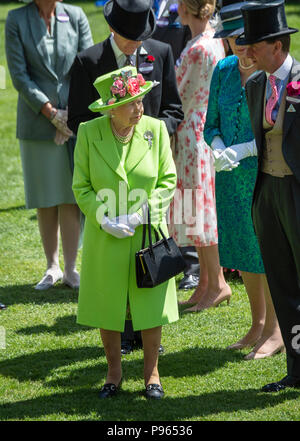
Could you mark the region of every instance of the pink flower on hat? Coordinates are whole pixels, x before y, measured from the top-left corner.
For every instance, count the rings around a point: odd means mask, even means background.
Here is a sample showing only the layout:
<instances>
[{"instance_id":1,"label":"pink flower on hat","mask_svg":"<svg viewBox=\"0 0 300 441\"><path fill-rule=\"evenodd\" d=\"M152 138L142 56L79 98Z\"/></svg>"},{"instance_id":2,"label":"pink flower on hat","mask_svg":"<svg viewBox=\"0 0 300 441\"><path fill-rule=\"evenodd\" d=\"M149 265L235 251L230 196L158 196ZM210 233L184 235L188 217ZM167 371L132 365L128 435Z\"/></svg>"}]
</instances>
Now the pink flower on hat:
<instances>
[{"instance_id":1,"label":"pink flower on hat","mask_svg":"<svg viewBox=\"0 0 300 441\"><path fill-rule=\"evenodd\" d=\"M141 86L145 85L146 82L142 74L138 73L137 75L137 79L139 83L140 87Z\"/></svg>"},{"instance_id":2,"label":"pink flower on hat","mask_svg":"<svg viewBox=\"0 0 300 441\"><path fill-rule=\"evenodd\" d=\"M131 96L134 96L140 93L140 87L138 79L133 77L129 77L128 80L127 86L128 92Z\"/></svg>"},{"instance_id":3,"label":"pink flower on hat","mask_svg":"<svg viewBox=\"0 0 300 441\"><path fill-rule=\"evenodd\" d=\"M111 91L113 95L119 95L120 97L124 97L126 94L126 87L124 81L120 78L116 78L111 87Z\"/></svg>"}]
</instances>

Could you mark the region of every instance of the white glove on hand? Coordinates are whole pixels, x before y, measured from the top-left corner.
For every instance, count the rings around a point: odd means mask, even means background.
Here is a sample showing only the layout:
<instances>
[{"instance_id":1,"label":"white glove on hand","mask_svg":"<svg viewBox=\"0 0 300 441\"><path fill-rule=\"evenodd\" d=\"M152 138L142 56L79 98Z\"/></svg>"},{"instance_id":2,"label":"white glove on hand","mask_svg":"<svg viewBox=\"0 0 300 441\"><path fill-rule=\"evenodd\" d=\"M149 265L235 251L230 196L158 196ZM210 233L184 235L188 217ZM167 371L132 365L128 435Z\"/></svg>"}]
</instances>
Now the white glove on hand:
<instances>
[{"instance_id":1,"label":"white glove on hand","mask_svg":"<svg viewBox=\"0 0 300 441\"><path fill-rule=\"evenodd\" d=\"M55 144L58 145L62 145L69 140L69 136L65 136L60 130L56 129L56 134L54 140Z\"/></svg>"},{"instance_id":2,"label":"white glove on hand","mask_svg":"<svg viewBox=\"0 0 300 441\"><path fill-rule=\"evenodd\" d=\"M115 218L111 219L111 220L117 224L124 224L128 226L130 228L134 230L137 227L143 223L143 219L141 215L139 213L135 212L135 213L127 215L121 215Z\"/></svg>"},{"instance_id":3,"label":"white glove on hand","mask_svg":"<svg viewBox=\"0 0 300 441\"><path fill-rule=\"evenodd\" d=\"M239 165L239 161L246 158L250 156L257 156L257 149L255 139L252 140L252 141L244 143L236 144L226 148L221 154L218 152L213 152L215 159L214 165L217 172L222 171L230 171Z\"/></svg>"},{"instance_id":4,"label":"white glove on hand","mask_svg":"<svg viewBox=\"0 0 300 441\"><path fill-rule=\"evenodd\" d=\"M211 145L211 149L212 147L213 151L216 151L220 153L224 150L226 149L226 147L221 137L219 136L215 136L212 141Z\"/></svg>"},{"instance_id":5,"label":"white glove on hand","mask_svg":"<svg viewBox=\"0 0 300 441\"><path fill-rule=\"evenodd\" d=\"M101 224L102 229L109 234L119 239L125 238L134 235L135 230L129 227L127 224L123 223L117 223L114 221L118 218L114 218L115 220L110 219L106 216L104 216L102 221Z\"/></svg>"},{"instance_id":6,"label":"white glove on hand","mask_svg":"<svg viewBox=\"0 0 300 441\"><path fill-rule=\"evenodd\" d=\"M56 114L52 120L50 120L53 125L61 132L66 136L70 137L74 133L67 127L68 111L66 110L58 109Z\"/></svg>"},{"instance_id":7,"label":"white glove on hand","mask_svg":"<svg viewBox=\"0 0 300 441\"><path fill-rule=\"evenodd\" d=\"M213 153L215 160L214 165L216 172L225 171L230 171L234 168L236 168L239 164L239 162L235 162L235 154L231 153L229 148L226 148L221 154L217 152L213 152Z\"/></svg>"}]
</instances>

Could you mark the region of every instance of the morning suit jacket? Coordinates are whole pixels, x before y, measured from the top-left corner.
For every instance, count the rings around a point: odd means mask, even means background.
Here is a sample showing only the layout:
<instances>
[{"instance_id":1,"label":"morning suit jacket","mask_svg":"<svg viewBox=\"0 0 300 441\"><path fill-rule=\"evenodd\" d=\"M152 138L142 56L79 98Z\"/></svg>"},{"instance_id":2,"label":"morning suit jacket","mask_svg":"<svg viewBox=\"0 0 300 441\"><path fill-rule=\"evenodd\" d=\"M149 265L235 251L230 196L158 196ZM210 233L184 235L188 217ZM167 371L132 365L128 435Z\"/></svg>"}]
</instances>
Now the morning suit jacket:
<instances>
[{"instance_id":1,"label":"morning suit jacket","mask_svg":"<svg viewBox=\"0 0 300 441\"><path fill-rule=\"evenodd\" d=\"M142 46L138 49L137 62L137 67L146 60L147 55L151 55L156 59L153 63L153 70L149 73L142 73L146 81L157 81L160 83L152 89L143 99L144 109L145 115L156 117L165 121L169 135L174 134L179 124L183 119L183 113L181 107L181 101L178 93L172 52L170 46L152 39L143 41ZM89 111L88 106L94 101L99 99L99 95L93 84L97 77L118 69L117 62L110 41L110 37L105 40L93 46L77 55L71 70L71 78L70 91L68 105L69 114L68 125L73 132L77 133L78 127L81 122L88 121L98 116L100 114ZM141 52L141 47L145 49Z\"/></svg>"},{"instance_id":2,"label":"morning suit jacket","mask_svg":"<svg viewBox=\"0 0 300 441\"><path fill-rule=\"evenodd\" d=\"M291 103L286 99L285 108L285 114L283 124L283 135L282 152L285 160L292 171L296 179L294 188L298 222L300 220L300 103L292 103L295 110L294 112L288 111ZM249 78L246 84L246 92L252 127L255 137L258 154L258 169L260 170L262 162L264 145L265 141L263 125L263 118L265 91L267 78L266 73L262 71L257 71ZM293 63L288 82L295 80L296 75L300 73L300 63L293 59ZM258 176L254 192L254 198L259 186L259 174Z\"/></svg>"},{"instance_id":3,"label":"morning suit jacket","mask_svg":"<svg viewBox=\"0 0 300 441\"><path fill-rule=\"evenodd\" d=\"M13 84L18 92L17 138L24 139L54 140L56 128L39 112L45 103L50 101L52 105L58 108L65 109L67 105L70 78L69 71L78 52L87 48L93 44L92 36L87 18L81 8L63 3L57 2L56 7L56 32L54 36L56 41L56 54L57 58L55 71L51 66L47 51L45 37L45 24L39 15L36 4L32 3L9 12L6 22L6 57Z\"/></svg>"}]
</instances>

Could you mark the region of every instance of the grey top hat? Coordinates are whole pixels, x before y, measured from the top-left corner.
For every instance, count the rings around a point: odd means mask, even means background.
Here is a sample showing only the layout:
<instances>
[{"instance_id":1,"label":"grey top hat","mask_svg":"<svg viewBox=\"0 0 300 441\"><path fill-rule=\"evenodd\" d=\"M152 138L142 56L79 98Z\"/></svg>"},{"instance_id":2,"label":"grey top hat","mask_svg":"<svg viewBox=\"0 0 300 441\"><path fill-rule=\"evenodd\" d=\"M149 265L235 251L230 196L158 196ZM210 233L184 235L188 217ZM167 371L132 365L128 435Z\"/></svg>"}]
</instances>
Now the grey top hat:
<instances>
[{"instance_id":1,"label":"grey top hat","mask_svg":"<svg viewBox=\"0 0 300 441\"><path fill-rule=\"evenodd\" d=\"M261 3L249 3L242 6L242 12L244 20L244 32L236 39L236 44L241 45L245 45L254 44L259 42L277 37L294 33L298 31L298 29L288 27L284 7L284 1L273 1L275 2Z\"/></svg>"},{"instance_id":2,"label":"grey top hat","mask_svg":"<svg viewBox=\"0 0 300 441\"><path fill-rule=\"evenodd\" d=\"M106 20L113 30L123 37L130 40L137 41L142 41L148 39L154 32L156 25L155 15L153 9L151 8L152 0L109 0L105 5L103 10L104 16Z\"/></svg>"},{"instance_id":3,"label":"grey top hat","mask_svg":"<svg viewBox=\"0 0 300 441\"><path fill-rule=\"evenodd\" d=\"M236 2L227 6L222 7L219 13L220 20L220 24L217 28L215 33L214 38L224 38L236 36L241 34L244 30L244 26L243 17L241 9L245 2L241 1L240 2Z\"/></svg>"}]
</instances>

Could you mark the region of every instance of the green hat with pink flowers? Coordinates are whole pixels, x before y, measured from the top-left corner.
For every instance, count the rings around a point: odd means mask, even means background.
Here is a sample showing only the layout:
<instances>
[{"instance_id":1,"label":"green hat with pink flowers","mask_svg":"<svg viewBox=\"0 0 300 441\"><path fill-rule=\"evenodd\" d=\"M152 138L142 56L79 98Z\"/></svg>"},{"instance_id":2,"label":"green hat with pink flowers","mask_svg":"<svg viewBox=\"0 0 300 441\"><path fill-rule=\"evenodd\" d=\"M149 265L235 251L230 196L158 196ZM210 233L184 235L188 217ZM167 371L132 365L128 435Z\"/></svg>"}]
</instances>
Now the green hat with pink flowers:
<instances>
[{"instance_id":1,"label":"green hat with pink flowers","mask_svg":"<svg viewBox=\"0 0 300 441\"><path fill-rule=\"evenodd\" d=\"M101 97L89 106L89 109L94 112L100 112L118 107L133 101L149 92L153 86L153 81L145 81L144 77L139 73L137 73L137 69L133 66L127 66L122 68L101 76L97 78L93 84Z\"/></svg>"}]
</instances>

